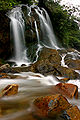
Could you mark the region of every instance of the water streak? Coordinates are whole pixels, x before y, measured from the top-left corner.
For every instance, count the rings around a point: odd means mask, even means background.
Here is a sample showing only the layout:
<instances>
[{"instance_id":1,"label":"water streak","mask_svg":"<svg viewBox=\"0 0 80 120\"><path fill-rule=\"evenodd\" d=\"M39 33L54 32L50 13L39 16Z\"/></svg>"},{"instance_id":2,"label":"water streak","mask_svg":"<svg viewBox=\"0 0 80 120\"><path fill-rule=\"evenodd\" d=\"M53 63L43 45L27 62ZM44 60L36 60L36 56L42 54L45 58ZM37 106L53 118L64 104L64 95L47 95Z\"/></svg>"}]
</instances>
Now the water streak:
<instances>
[{"instance_id":1,"label":"water streak","mask_svg":"<svg viewBox=\"0 0 80 120\"><path fill-rule=\"evenodd\" d=\"M25 28L24 20L22 16L22 12L20 7L17 7L15 8L10 12L9 17L11 20L11 24L10 22L11 26L12 34L14 41L14 57L10 60L14 61L19 67L21 64L25 64L28 65L29 63L29 61L27 57L25 56L27 56L25 44L24 27Z\"/></svg>"},{"instance_id":2,"label":"water streak","mask_svg":"<svg viewBox=\"0 0 80 120\"><path fill-rule=\"evenodd\" d=\"M38 9L35 9L35 10L39 17L40 21L40 25L42 33L43 40L42 43L43 45L51 48L58 49L59 49L59 48L56 42L56 38L53 31L51 21L50 23L50 19L47 13L44 9L42 11L39 7ZM46 14L46 19L45 17ZM45 15L43 14L45 13ZM44 13L43 12L44 10Z\"/></svg>"},{"instance_id":3,"label":"water streak","mask_svg":"<svg viewBox=\"0 0 80 120\"><path fill-rule=\"evenodd\" d=\"M36 52L36 62L38 58L38 54L42 47L40 44L40 41L39 34L36 21L35 22L35 27L37 36L38 42L38 46L37 44L38 48Z\"/></svg>"}]
</instances>

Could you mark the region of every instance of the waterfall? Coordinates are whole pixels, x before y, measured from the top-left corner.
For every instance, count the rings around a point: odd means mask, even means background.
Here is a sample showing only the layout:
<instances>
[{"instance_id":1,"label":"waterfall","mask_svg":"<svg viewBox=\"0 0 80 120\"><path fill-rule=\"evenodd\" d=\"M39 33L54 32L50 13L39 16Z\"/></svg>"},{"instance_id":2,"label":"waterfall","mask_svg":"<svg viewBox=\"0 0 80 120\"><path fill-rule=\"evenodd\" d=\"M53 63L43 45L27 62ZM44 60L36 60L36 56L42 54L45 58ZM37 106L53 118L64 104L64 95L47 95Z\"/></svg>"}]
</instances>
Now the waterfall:
<instances>
[{"instance_id":1,"label":"waterfall","mask_svg":"<svg viewBox=\"0 0 80 120\"><path fill-rule=\"evenodd\" d=\"M29 24L32 28L33 22L34 24L34 28L37 39L37 49L35 53L36 58L37 59L32 62L36 62L37 61L39 52L43 46L54 49L59 49L59 48L56 41L57 41L55 36L51 22L51 21L47 12L44 8L39 8L38 6L34 5L30 6L30 7L26 5L21 5L21 6L14 8L10 11L9 15L8 15L11 20L10 26L11 32L11 37L14 41L14 54L11 60L11 61L15 62L19 67L22 63L23 64L29 65L30 63L29 59L27 57L27 49L28 49L29 52L29 48L27 48L26 48L25 43L25 38L24 34L25 28L25 24L28 16L30 19ZM22 6L25 6L27 11L26 10L27 17L25 17L25 15L22 11ZM38 16L36 17L35 18L35 13ZM30 31L34 32L33 30ZM33 50L32 52L34 52Z\"/></svg>"},{"instance_id":2,"label":"waterfall","mask_svg":"<svg viewBox=\"0 0 80 120\"><path fill-rule=\"evenodd\" d=\"M59 49L59 48L56 41L57 41L54 33L50 19L48 14L46 10L42 8L42 11L39 7L36 9L35 10L39 17L40 21L40 25L43 37L43 41L42 42L45 47L48 47L54 49Z\"/></svg>"},{"instance_id":3,"label":"waterfall","mask_svg":"<svg viewBox=\"0 0 80 120\"><path fill-rule=\"evenodd\" d=\"M26 52L25 41L24 30L25 26L23 17L22 16L22 12L20 7L17 7L15 8L10 12L9 17L11 19L10 28L12 32L11 36L13 37L14 41L14 55L12 59L10 60L13 61L19 66L22 64L24 64L28 65L29 63L29 61L27 57L26 58L27 52L26 54L27 50Z\"/></svg>"}]
</instances>

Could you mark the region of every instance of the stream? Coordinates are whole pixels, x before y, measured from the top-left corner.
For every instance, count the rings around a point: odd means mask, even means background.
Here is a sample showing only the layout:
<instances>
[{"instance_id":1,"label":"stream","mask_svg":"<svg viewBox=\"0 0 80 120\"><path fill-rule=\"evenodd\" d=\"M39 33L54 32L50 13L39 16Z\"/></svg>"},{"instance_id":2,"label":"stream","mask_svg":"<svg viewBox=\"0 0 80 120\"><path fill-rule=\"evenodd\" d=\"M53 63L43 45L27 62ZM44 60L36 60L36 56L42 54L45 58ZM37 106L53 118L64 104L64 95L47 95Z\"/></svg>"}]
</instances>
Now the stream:
<instances>
[{"instance_id":1,"label":"stream","mask_svg":"<svg viewBox=\"0 0 80 120\"><path fill-rule=\"evenodd\" d=\"M37 116L34 116L33 111L34 111L33 108L33 102L35 99L36 98L41 96L50 95L52 94L52 88L51 90L52 86L53 86L59 83L59 81L53 76L46 76L46 77L38 73L26 72L24 72L17 74L18 73L14 74L14 75L18 76L14 79L1 79L0 82L0 91L8 85L11 84L18 84L19 86L18 93L17 95L8 97L4 97L0 99L0 120L38 120L40 119L35 117ZM72 99L68 99L69 102L73 104L76 104L80 110L80 99ZM72 83L77 85L79 89L78 89L80 93L80 80L71 80L67 83ZM46 120L52 120L47 118L46 118ZM80 94L79 93L79 98L80 98ZM43 120L42 118L41 120Z\"/></svg>"},{"instance_id":2,"label":"stream","mask_svg":"<svg viewBox=\"0 0 80 120\"><path fill-rule=\"evenodd\" d=\"M45 47L58 50L60 47L58 45L57 39L54 33L53 29L49 16L47 12L44 8L40 8L37 6L33 5L29 7L30 6L24 5L20 5L20 6L13 8L10 12L9 10L8 16L10 19L10 25L11 35L13 43L13 55L10 59L9 61L14 63L15 61L16 66L27 65L27 66L36 62L39 56L39 53L42 48ZM14 84L18 84L19 88L18 90L18 94L17 94L13 96L6 97L6 96L1 98L0 101L0 120L54 120L50 118L38 118L36 115L35 117L33 103L35 99L36 98L41 96L52 95L52 87L60 82L58 79L59 79L57 76L55 77L51 75L47 76L42 75L42 74L30 72L22 72L20 73L11 74L16 76L16 78L12 79L6 79L8 78L2 79L0 79L0 91L6 87L7 85ZM26 47L26 42L27 40L25 38L25 28L27 28L26 24L28 23L29 26L27 27L31 27L33 23L34 28L32 32L33 34L33 31L36 35L37 43L37 48L35 54L35 60L31 60L34 62L32 63L28 57L27 53L27 49L29 52L29 48ZM68 101L72 104L73 104L77 105L80 110L80 79L75 79L77 80L69 80L68 83L70 83L74 84L78 86L79 98L77 99L68 99ZM64 54L60 57L62 57L61 66L65 67L69 67L65 64L64 59L66 55L67 54ZM24 8L25 6L25 11L27 8L27 11L24 12L27 13L27 16L24 16L24 14L22 10L22 6ZM80 75L80 71L75 71L78 72ZM34 53L34 50L30 52ZM74 53L68 53L72 55ZM28 20L27 19L29 16L29 20ZM79 56L80 58L80 54L79 52ZM73 55L73 56L77 57L74 55ZM28 21L31 20L33 21Z\"/></svg>"}]
</instances>

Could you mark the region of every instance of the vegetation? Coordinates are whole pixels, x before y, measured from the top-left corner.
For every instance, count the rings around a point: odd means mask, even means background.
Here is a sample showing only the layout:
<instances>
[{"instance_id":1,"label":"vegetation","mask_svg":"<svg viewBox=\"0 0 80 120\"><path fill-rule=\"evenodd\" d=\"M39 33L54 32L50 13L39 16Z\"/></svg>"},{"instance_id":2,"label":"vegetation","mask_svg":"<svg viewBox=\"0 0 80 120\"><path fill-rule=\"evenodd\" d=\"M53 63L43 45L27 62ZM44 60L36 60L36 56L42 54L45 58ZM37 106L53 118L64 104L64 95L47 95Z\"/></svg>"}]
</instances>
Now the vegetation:
<instances>
[{"instance_id":1,"label":"vegetation","mask_svg":"<svg viewBox=\"0 0 80 120\"><path fill-rule=\"evenodd\" d=\"M10 9L14 6L15 6L21 2L17 2L16 0L0 0L0 10L6 10Z\"/></svg>"},{"instance_id":2,"label":"vegetation","mask_svg":"<svg viewBox=\"0 0 80 120\"><path fill-rule=\"evenodd\" d=\"M63 8L58 4L60 3L56 2L54 3L53 1L49 0L50 1L45 1L45 3L44 1L45 7L50 15L54 29L56 33L56 34L61 42L63 43L61 44L68 47L70 46L78 49L80 46L80 31L78 26L76 22L75 23L75 19L74 16L69 15L71 14L68 14L67 10L63 10Z\"/></svg>"},{"instance_id":3,"label":"vegetation","mask_svg":"<svg viewBox=\"0 0 80 120\"><path fill-rule=\"evenodd\" d=\"M29 4L30 6L33 2L37 2L34 0L0 0L0 10L4 10L13 9L11 8L21 3L24 4Z\"/></svg>"}]
</instances>

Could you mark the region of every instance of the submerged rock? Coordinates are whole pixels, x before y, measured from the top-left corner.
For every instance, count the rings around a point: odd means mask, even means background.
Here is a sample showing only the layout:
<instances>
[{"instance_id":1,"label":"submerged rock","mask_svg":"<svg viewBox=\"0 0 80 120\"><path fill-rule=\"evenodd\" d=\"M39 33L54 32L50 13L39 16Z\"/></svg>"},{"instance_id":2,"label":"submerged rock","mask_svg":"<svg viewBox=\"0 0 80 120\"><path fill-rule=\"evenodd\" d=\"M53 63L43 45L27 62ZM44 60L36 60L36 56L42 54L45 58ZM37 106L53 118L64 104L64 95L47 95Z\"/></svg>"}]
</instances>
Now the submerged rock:
<instances>
[{"instance_id":1,"label":"submerged rock","mask_svg":"<svg viewBox=\"0 0 80 120\"><path fill-rule=\"evenodd\" d=\"M70 107L70 105L67 100L66 98L61 95L57 94L57 95L48 96L42 97L38 97L40 98L35 99L34 103L35 107L35 112L36 110L35 114L41 117L43 116L46 117L54 117L61 113L64 109L65 110Z\"/></svg>"},{"instance_id":2,"label":"submerged rock","mask_svg":"<svg viewBox=\"0 0 80 120\"><path fill-rule=\"evenodd\" d=\"M11 78L10 75L9 75L5 73L0 73L0 79L6 78L10 79Z\"/></svg>"},{"instance_id":3,"label":"submerged rock","mask_svg":"<svg viewBox=\"0 0 80 120\"><path fill-rule=\"evenodd\" d=\"M64 110L63 116L65 119L70 120L80 120L80 111L77 106L73 106L75 105L72 106L68 109L65 111Z\"/></svg>"},{"instance_id":4,"label":"submerged rock","mask_svg":"<svg viewBox=\"0 0 80 120\"><path fill-rule=\"evenodd\" d=\"M34 108L35 110L34 114L40 118L43 118L43 116L45 120L45 117L52 118L50 119L54 118L53 119L68 120L80 120L80 111L77 106L71 105L64 96L60 95L61 94L56 94L56 95L41 97L35 99L34 103L35 107Z\"/></svg>"},{"instance_id":5,"label":"submerged rock","mask_svg":"<svg viewBox=\"0 0 80 120\"><path fill-rule=\"evenodd\" d=\"M14 95L18 93L18 85L16 84L13 84L9 85L3 89L1 93L0 92L0 97L7 96L9 96Z\"/></svg>"}]
</instances>

